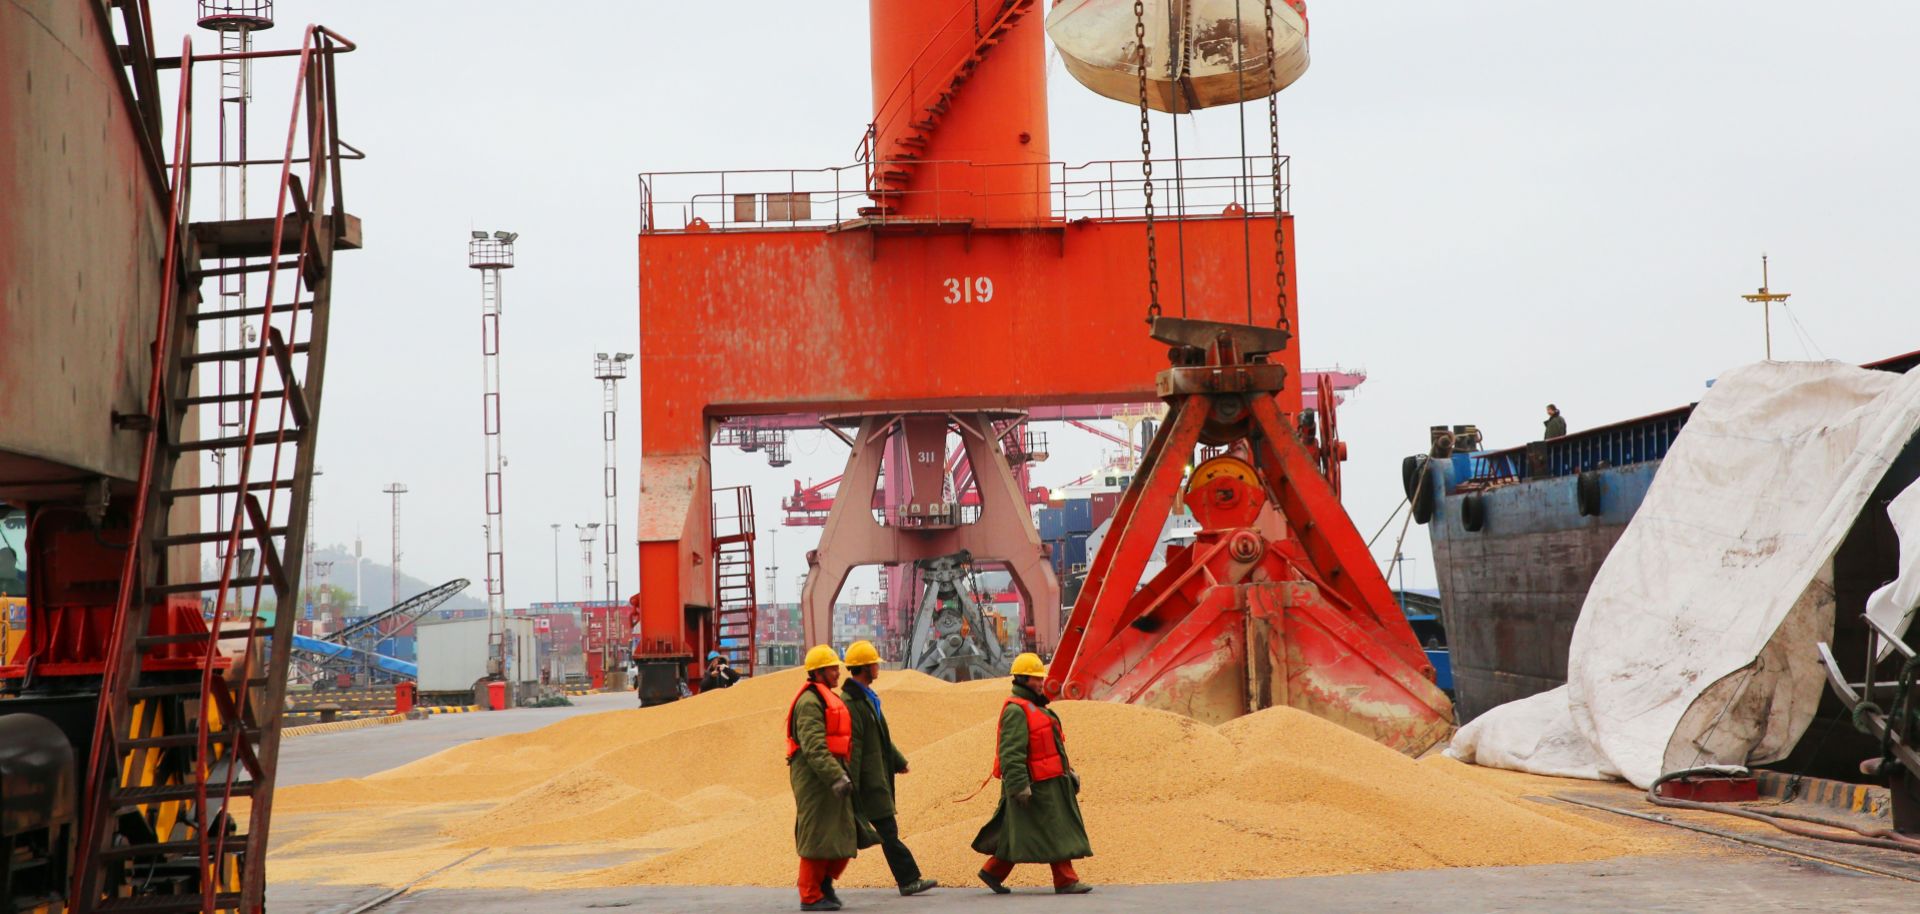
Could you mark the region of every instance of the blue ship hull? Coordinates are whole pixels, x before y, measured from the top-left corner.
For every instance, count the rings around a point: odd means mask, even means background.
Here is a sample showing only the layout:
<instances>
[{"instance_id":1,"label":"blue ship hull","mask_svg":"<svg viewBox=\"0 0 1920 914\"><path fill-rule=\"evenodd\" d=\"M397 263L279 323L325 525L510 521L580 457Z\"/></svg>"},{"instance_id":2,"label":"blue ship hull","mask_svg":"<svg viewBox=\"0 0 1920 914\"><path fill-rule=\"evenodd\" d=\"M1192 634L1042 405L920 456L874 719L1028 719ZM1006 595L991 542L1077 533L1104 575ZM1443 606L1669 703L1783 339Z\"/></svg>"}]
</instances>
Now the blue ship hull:
<instances>
[{"instance_id":1,"label":"blue ship hull","mask_svg":"<svg viewBox=\"0 0 1920 914\"><path fill-rule=\"evenodd\" d=\"M1426 460L1425 473L1433 494L1429 529L1450 657L1457 712L1463 722L1499 704L1551 689L1565 682L1568 646L1582 603L1596 573L1640 505L1672 439L1691 408L1512 451L1447 455ZM1583 484L1599 492L1597 510L1588 514L1580 510ZM1477 500L1478 529L1469 529L1468 499Z\"/></svg>"},{"instance_id":2,"label":"blue ship hull","mask_svg":"<svg viewBox=\"0 0 1920 914\"><path fill-rule=\"evenodd\" d=\"M1433 452L1410 460L1405 481L1410 493L1424 480L1416 501L1416 521L1424 514L1432 543L1458 715L1463 723L1495 706L1557 687L1565 682L1568 648L1585 596L1600 567L1642 503L1668 449L1692 411L1687 407L1507 450L1453 453L1437 427ZM1894 460L1832 559L1837 619L1832 645L1844 669L1862 668L1866 635L1859 618L1872 591L1896 576L1899 566L1898 539L1885 512L1886 503L1920 478L1920 437ZM1878 753L1878 747L1855 731L1834 699L1826 695L1819 714L1793 754L1773 767L1829 777L1858 779L1858 760ZM1920 366L1920 352L1864 366L1899 373Z\"/></svg>"}]
</instances>

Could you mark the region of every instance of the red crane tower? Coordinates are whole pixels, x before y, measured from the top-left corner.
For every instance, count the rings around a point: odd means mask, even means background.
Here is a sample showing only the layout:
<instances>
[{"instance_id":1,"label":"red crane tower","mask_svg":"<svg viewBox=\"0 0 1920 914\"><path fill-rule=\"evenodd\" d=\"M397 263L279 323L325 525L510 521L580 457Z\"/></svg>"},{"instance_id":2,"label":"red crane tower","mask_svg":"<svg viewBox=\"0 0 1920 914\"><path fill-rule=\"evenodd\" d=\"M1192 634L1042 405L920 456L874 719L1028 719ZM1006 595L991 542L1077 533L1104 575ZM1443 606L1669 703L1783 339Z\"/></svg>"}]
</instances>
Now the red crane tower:
<instances>
[{"instance_id":1,"label":"red crane tower","mask_svg":"<svg viewBox=\"0 0 1920 914\"><path fill-rule=\"evenodd\" d=\"M730 418L806 413L858 416L952 416L977 431L977 416L1058 405L1147 402L1166 350L1143 333L1141 290L1148 286L1145 172L1142 161L1056 162L1050 156L1041 5L1033 0L871 0L872 117L858 139L856 163L834 168L644 174L638 247L643 409L638 611L643 639L694 658L712 648L714 608L710 444L715 425ZM1188 296L1167 303L1195 319L1296 322L1297 313L1282 314L1275 271L1247 266L1283 261L1287 302L1298 302L1292 265L1292 219L1284 214L1287 160L1274 154L1165 162L1151 175L1160 219L1179 221ZM809 641L831 641L830 595L809 601L804 624ZM1042 650L1052 650L1059 617L1049 612L1028 621ZM1276 396L1283 411L1297 411L1301 393L1292 387ZM1297 376L1297 349L1271 355ZM975 467L1006 467L997 457ZM1052 570L1033 572L1045 587Z\"/></svg>"}]
</instances>

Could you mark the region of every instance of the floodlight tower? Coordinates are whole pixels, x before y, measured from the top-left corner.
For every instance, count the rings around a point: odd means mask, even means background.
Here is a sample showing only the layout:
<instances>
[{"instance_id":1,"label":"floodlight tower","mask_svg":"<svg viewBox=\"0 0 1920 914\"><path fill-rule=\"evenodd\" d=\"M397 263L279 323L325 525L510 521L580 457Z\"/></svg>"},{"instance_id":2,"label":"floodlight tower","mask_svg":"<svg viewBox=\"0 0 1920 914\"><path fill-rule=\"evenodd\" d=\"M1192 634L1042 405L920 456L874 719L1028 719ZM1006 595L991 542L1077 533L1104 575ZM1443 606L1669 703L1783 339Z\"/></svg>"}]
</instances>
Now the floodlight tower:
<instances>
[{"instance_id":1,"label":"floodlight tower","mask_svg":"<svg viewBox=\"0 0 1920 914\"><path fill-rule=\"evenodd\" d=\"M391 495L392 505L392 532L390 565L391 583L389 599L390 603L399 603L399 596L401 548L401 519L400 496L408 492L408 488L400 482L394 482L381 492Z\"/></svg>"},{"instance_id":2,"label":"floodlight tower","mask_svg":"<svg viewBox=\"0 0 1920 914\"><path fill-rule=\"evenodd\" d=\"M245 219L247 214L248 109L251 97L251 59L241 56L253 50L252 34L274 27L272 0L197 0L198 26L219 34L221 51L218 118L219 136L218 195L219 219L223 222ZM232 437L245 422L246 405L244 367L238 359L211 362L214 378L200 381L216 393L214 418L220 428L213 437ZM243 314L247 308L248 273L240 268L241 259L222 258L219 273L219 312L228 315ZM229 317L204 322L215 339L202 345L223 353L234 345L229 339L237 339L241 345L255 342L254 329L242 319ZM208 452L216 480L213 518L226 518L231 514L225 503L229 449L215 449ZM213 544L216 560L224 559L224 540Z\"/></svg>"},{"instance_id":3,"label":"floodlight tower","mask_svg":"<svg viewBox=\"0 0 1920 914\"><path fill-rule=\"evenodd\" d=\"M597 531L602 525L598 523L575 524L582 550L583 574L583 592L587 601L592 599L594 589L593 553Z\"/></svg>"},{"instance_id":4,"label":"floodlight tower","mask_svg":"<svg viewBox=\"0 0 1920 914\"><path fill-rule=\"evenodd\" d=\"M316 563L315 556L315 537L310 534L305 539L303 562L305 568L302 580L308 582L315 580ZM307 529L314 529L314 516L315 492L310 489L308 494L307 515ZM305 606L307 611L306 618L312 618L312 590L309 584ZM316 479L324 473L316 466L312 474Z\"/></svg>"},{"instance_id":5,"label":"floodlight tower","mask_svg":"<svg viewBox=\"0 0 1920 914\"><path fill-rule=\"evenodd\" d=\"M319 560L312 563L316 574L317 588L321 610L321 622L330 621L332 606L328 588L328 581L334 562L329 560ZM313 600L311 595L316 589L311 583L308 588L310 594L305 618L309 621L315 620L312 608Z\"/></svg>"},{"instance_id":6,"label":"floodlight tower","mask_svg":"<svg viewBox=\"0 0 1920 914\"><path fill-rule=\"evenodd\" d=\"M618 566L617 423L617 382L627 376L627 362L633 358L633 353L602 353L595 356L595 377L603 384L603 511L605 600L612 603L619 600Z\"/></svg>"},{"instance_id":7,"label":"floodlight tower","mask_svg":"<svg viewBox=\"0 0 1920 914\"><path fill-rule=\"evenodd\" d=\"M505 667L504 623L506 604L504 592L504 534L502 514L502 472L504 464L501 447L500 315L502 308L502 271L514 267L514 246L518 233L502 231L489 232L472 230L469 245L469 268L480 271L483 378L484 495L486 519L486 585L491 638L502 671Z\"/></svg>"}]
</instances>

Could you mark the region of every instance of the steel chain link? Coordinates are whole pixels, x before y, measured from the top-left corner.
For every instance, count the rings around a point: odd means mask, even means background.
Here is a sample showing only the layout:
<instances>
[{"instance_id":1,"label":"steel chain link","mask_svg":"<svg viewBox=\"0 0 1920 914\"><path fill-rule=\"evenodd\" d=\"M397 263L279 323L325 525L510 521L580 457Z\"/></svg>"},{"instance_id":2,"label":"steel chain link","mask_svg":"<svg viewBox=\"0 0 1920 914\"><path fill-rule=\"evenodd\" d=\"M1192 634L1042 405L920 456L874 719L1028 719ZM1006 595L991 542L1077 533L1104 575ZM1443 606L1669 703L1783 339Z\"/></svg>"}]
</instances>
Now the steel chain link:
<instances>
[{"instance_id":1,"label":"steel chain link","mask_svg":"<svg viewBox=\"0 0 1920 914\"><path fill-rule=\"evenodd\" d=\"M1181 32L1181 54L1178 68L1178 77L1183 80L1191 75L1190 67L1194 54L1194 36L1192 6L1192 0L1183 0L1179 21Z\"/></svg>"},{"instance_id":2,"label":"steel chain link","mask_svg":"<svg viewBox=\"0 0 1920 914\"><path fill-rule=\"evenodd\" d=\"M1291 332L1284 235L1282 215L1283 189L1277 116L1278 76L1274 37L1273 0L1265 0L1265 32L1268 78L1268 104L1273 205L1273 221L1277 302L1279 314L1276 326L1280 329Z\"/></svg>"},{"instance_id":3,"label":"steel chain link","mask_svg":"<svg viewBox=\"0 0 1920 914\"><path fill-rule=\"evenodd\" d=\"M1135 28L1136 50L1138 57L1138 82L1143 180L1145 227L1147 254L1149 302L1146 319L1148 324L1161 315L1157 269L1157 251L1155 233L1153 171L1148 98L1146 30L1144 22L1145 6L1144 0L1135 0L1133 7L1136 18Z\"/></svg>"}]
</instances>

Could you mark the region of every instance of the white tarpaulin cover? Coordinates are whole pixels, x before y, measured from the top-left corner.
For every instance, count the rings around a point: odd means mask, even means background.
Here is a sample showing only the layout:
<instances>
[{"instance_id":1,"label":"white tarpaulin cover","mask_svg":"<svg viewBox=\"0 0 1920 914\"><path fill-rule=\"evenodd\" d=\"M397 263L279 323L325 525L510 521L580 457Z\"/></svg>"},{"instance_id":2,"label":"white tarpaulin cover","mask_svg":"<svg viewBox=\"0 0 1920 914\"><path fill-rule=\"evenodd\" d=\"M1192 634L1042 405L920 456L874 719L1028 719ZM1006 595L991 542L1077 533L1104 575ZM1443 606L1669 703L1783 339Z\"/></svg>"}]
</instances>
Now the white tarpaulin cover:
<instances>
[{"instance_id":1,"label":"white tarpaulin cover","mask_svg":"<svg viewBox=\"0 0 1920 914\"><path fill-rule=\"evenodd\" d=\"M1913 621L1916 606L1920 606L1920 482L1909 486L1888 504L1887 512L1899 539L1899 578L1873 592L1867 603L1867 614L1884 628L1896 635L1904 636ZM1883 660L1893 651L1892 646L1882 642L1877 660Z\"/></svg>"},{"instance_id":2,"label":"white tarpaulin cover","mask_svg":"<svg viewBox=\"0 0 1920 914\"><path fill-rule=\"evenodd\" d=\"M1766 362L1730 371L1703 397L1667 455L1629 527L1601 566L1583 605L1570 646L1568 685L1490 710L1458 731L1447 754L1467 762L1553 775L1626 779L1643 788L1666 771L1715 764L1760 764L1788 754L1814 716L1825 683L1813 643L1831 638L1833 611L1831 558L1889 465L1920 428L1920 375L1900 375L1833 363Z\"/></svg>"}]
</instances>

